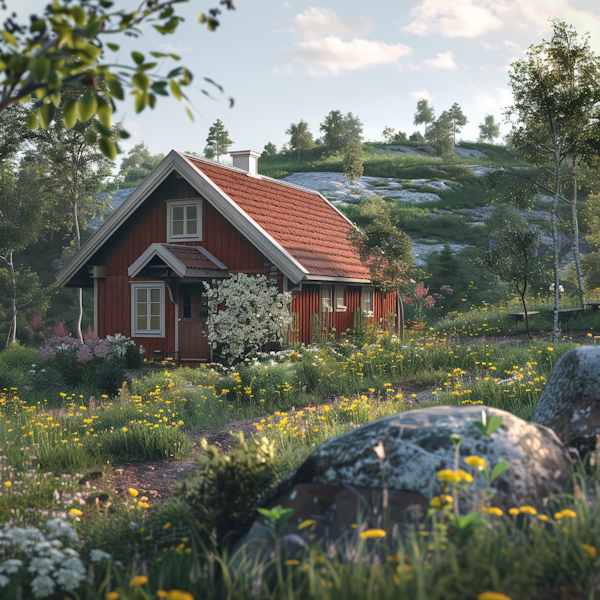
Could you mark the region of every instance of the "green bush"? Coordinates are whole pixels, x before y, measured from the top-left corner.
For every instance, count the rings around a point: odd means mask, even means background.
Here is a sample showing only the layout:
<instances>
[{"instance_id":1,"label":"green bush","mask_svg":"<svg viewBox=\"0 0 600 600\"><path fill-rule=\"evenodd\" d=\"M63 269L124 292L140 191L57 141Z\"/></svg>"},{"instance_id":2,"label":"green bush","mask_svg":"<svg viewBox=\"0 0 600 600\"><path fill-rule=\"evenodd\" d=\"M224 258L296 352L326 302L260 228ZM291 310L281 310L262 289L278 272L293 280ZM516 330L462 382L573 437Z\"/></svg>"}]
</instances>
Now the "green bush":
<instances>
[{"instance_id":1,"label":"green bush","mask_svg":"<svg viewBox=\"0 0 600 600\"><path fill-rule=\"evenodd\" d=\"M39 350L23 346L18 343L11 343L4 351L0 352L0 389L11 387L19 387L26 379L30 371L41 364L41 358Z\"/></svg>"},{"instance_id":2,"label":"green bush","mask_svg":"<svg viewBox=\"0 0 600 600\"><path fill-rule=\"evenodd\" d=\"M125 361L114 359L105 360L99 363L96 369L95 378L96 385L101 394L105 394L109 396L116 396L126 378Z\"/></svg>"},{"instance_id":3,"label":"green bush","mask_svg":"<svg viewBox=\"0 0 600 600\"><path fill-rule=\"evenodd\" d=\"M186 480L176 488L175 495L185 501L193 510L196 517L209 535L215 531L218 540L222 542L227 534L239 535L247 528L256 516L256 510L276 476L273 462L274 454L273 446L265 438L260 442L244 440L242 432L235 434L233 447L228 454L224 454L214 447L205 445L205 456L200 465L200 473Z\"/></svg>"}]
</instances>

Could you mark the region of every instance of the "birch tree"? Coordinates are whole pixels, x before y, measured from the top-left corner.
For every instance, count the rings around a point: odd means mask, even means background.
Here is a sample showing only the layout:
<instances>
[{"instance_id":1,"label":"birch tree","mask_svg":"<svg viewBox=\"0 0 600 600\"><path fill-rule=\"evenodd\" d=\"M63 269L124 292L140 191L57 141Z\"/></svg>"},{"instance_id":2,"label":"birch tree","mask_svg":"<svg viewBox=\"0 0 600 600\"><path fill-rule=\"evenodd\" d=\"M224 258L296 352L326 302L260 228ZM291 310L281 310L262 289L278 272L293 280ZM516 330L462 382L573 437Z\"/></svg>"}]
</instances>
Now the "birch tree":
<instances>
[{"instance_id":1,"label":"birch tree","mask_svg":"<svg viewBox=\"0 0 600 600\"><path fill-rule=\"evenodd\" d=\"M526 158L538 166L551 171L553 180L550 186L553 200L550 212L554 257L554 339L558 341L560 300L559 291L559 270L558 203L561 198L572 205L572 215L581 298L583 302L580 265L578 247L578 230L576 208L576 176L572 200L568 200L561 195L562 169L567 160L591 160L597 149L598 110L597 105L600 100L600 72L597 57L590 51L588 35L579 39L575 28L554 19L552 40L530 46L524 58L512 64L509 75L514 101L507 114L513 125L512 138L516 147L522 151Z\"/></svg>"}]
</instances>

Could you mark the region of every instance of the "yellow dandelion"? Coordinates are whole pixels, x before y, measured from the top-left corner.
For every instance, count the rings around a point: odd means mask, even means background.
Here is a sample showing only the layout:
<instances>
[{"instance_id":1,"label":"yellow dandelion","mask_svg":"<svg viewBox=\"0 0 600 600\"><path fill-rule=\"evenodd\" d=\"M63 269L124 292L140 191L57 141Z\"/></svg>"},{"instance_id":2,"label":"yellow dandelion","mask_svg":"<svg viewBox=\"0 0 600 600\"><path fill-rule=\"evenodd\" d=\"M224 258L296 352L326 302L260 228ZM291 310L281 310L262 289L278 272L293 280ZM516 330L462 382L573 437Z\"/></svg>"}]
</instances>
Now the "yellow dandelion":
<instances>
[{"instance_id":1,"label":"yellow dandelion","mask_svg":"<svg viewBox=\"0 0 600 600\"><path fill-rule=\"evenodd\" d=\"M581 546L583 550L587 553L592 560L595 560L597 556L597 551L595 547L587 544L582 543Z\"/></svg>"},{"instance_id":2,"label":"yellow dandelion","mask_svg":"<svg viewBox=\"0 0 600 600\"><path fill-rule=\"evenodd\" d=\"M116 600L119 598L120 594L118 591L114 591L106 594L105 598L107 599L105 600Z\"/></svg>"},{"instance_id":3,"label":"yellow dandelion","mask_svg":"<svg viewBox=\"0 0 600 600\"><path fill-rule=\"evenodd\" d=\"M5 481L4 484L5 487L10 488L12 486L12 482L10 481Z\"/></svg>"},{"instance_id":4,"label":"yellow dandelion","mask_svg":"<svg viewBox=\"0 0 600 600\"><path fill-rule=\"evenodd\" d=\"M437 472L438 481L452 483L456 483L460 482L461 478L459 473L449 469L445 469Z\"/></svg>"},{"instance_id":5,"label":"yellow dandelion","mask_svg":"<svg viewBox=\"0 0 600 600\"><path fill-rule=\"evenodd\" d=\"M296 566L300 564L300 561L299 561L295 559L290 559L288 560L287 560L283 563L287 566Z\"/></svg>"},{"instance_id":6,"label":"yellow dandelion","mask_svg":"<svg viewBox=\"0 0 600 600\"><path fill-rule=\"evenodd\" d=\"M567 517L572 518L576 518L576 514L573 510L567 509L564 510L554 514L554 518L557 520L561 520L563 518Z\"/></svg>"},{"instance_id":7,"label":"yellow dandelion","mask_svg":"<svg viewBox=\"0 0 600 600\"><path fill-rule=\"evenodd\" d=\"M534 508L528 505L520 507L519 511L522 513L532 515L537 515L537 510Z\"/></svg>"},{"instance_id":8,"label":"yellow dandelion","mask_svg":"<svg viewBox=\"0 0 600 600\"><path fill-rule=\"evenodd\" d=\"M511 600L511 598L501 593L488 591L478 595L477 600Z\"/></svg>"},{"instance_id":9,"label":"yellow dandelion","mask_svg":"<svg viewBox=\"0 0 600 600\"><path fill-rule=\"evenodd\" d=\"M490 507L485 511L494 516L500 517L503 516L503 512L500 508L496 507Z\"/></svg>"},{"instance_id":10,"label":"yellow dandelion","mask_svg":"<svg viewBox=\"0 0 600 600\"><path fill-rule=\"evenodd\" d=\"M123 427L122 430L125 434L128 430L128 429L127 427Z\"/></svg>"},{"instance_id":11,"label":"yellow dandelion","mask_svg":"<svg viewBox=\"0 0 600 600\"><path fill-rule=\"evenodd\" d=\"M363 539L382 538L386 536L386 532L384 530L380 529L369 529L364 531L360 533L360 538Z\"/></svg>"},{"instance_id":12,"label":"yellow dandelion","mask_svg":"<svg viewBox=\"0 0 600 600\"><path fill-rule=\"evenodd\" d=\"M136 498L139 494L138 490L133 488L129 488L129 495L130 493L131 497Z\"/></svg>"},{"instance_id":13,"label":"yellow dandelion","mask_svg":"<svg viewBox=\"0 0 600 600\"><path fill-rule=\"evenodd\" d=\"M73 516L80 516L83 514L82 511L75 508L73 508L69 510L69 514Z\"/></svg>"},{"instance_id":14,"label":"yellow dandelion","mask_svg":"<svg viewBox=\"0 0 600 600\"><path fill-rule=\"evenodd\" d=\"M482 458L474 455L466 458L465 463L473 468L477 469L481 471L486 468L486 461Z\"/></svg>"},{"instance_id":15,"label":"yellow dandelion","mask_svg":"<svg viewBox=\"0 0 600 600\"><path fill-rule=\"evenodd\" d=\"M459 470L458 473L462 481L463 480L467 482L467 483L471 483L473 480L473 476L463 470Z\"/></svg>"},{"instance_id":16,"label":"yellow dandelion","mask_svg":"<svg viewBox=\"0 0 600 600\"><path fill-rule=\"evenodd\" d=\"M543 522L547 522L549 520L548 516L544 515L538 515L538 519Z\"/></svg>"},{"instance_id":17,"label":"yellow dandelion","mask_svg":"<svg viewBox=\"0 0 600 600\"><path fill-rule=\"evenodd\" d=\"M130 580L129 585L131 587L137 587L145 585L148 581L148 577L144 575L137 575L139 576L135 576Z\"/></svg>"},{"instance_id":18,"label":"yellow dandelion","mask_svg":"<svg viewBox=\"0 0 600 600\"><path fill-rule=\"evenodd\" d=\"M509 509L509 513L511 516L515 516L518 515L520 511L519 510L518 508L511 508Z\"/></svg>"}]
</instances>

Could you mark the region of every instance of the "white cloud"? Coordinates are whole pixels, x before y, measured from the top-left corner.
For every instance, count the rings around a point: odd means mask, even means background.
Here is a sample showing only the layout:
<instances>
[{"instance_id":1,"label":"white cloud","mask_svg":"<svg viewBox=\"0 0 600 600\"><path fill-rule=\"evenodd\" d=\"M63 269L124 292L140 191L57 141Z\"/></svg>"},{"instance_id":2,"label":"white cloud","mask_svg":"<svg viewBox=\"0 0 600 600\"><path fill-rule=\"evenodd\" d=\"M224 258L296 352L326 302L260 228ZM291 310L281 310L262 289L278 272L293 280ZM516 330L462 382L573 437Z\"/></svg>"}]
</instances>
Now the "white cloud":
<instances>
[{"instance_id":1,"label":"white cloud","mask_svg":"<svg viewBox=\"0 0 600 600\"><path fill-rule=\"evenodd\" d=\"M437 58L433 59L429 59L424 61L425 65L431 66L442 69L452 70L458 68L453 58L453 52L449 51L445 53L438 53Z\"/></svg>"},{"instance_id":2,"label":"white cloud","mask_svg":"<svg viewBox=\"0 0 600 600\"><path fill-rule=\"evenodd\" d=\"M500 29L503 25L501 17L512 11L509 0L423 0L420 4L412 9L409 14L415 19L403 30L419 35L440 34L449 37L476 37L488 31Z\"/></svg>"},{"instance_id":3,"label":"white cloud","mask_svg":"<svg viewBox=\"0 0 600 600\"><path fill-rule=\"evenodd\" d=\"M474 97L476 104L488 110L500 110L505 108L512 104L513 99L510 90L503 88L494 87L491 91L480 94Z\"/></svg>"},{"instance_id":4,"label":"white cloud","mask_svg":"<svg viewBox=\"0 0 600 600\"><path fill-rule=\"evenodd\" d=\"M416 100L425 99L429 101L433 101L434 100L434 96L429 93L426 89L424 89L420 91L415 91L411 92L411 96Z\"/></svg>"},{"instance_id":5,"label":"white cloud","mask_svg":"<svg viewBox=\"0 0 600 600\"><path fill-rule=\"evenodd\" d=\"M525 2L520 2L518 5L523 17L537 27L540 34L551 30L551 24L550 19L559 19L573 25L580 32L590 32L591 36L590 44L598 51L600 48L600 15L590 11L580 10L570 5L569 0L528 0Z\"/></svg>"},{"instance_id":6,"label":"white cloud","mask_svg":"<svg viewBox=\"0 0 600 600\"><path fill-rule=\"evenodd\" d=\"M372 28L372 23L368 18L361 16L356 19L348 19L338 16L334 10L326 8L321 8L311 7L301 13L297 14L294 20L294 30L298 32L306 39L317 39L325 37L344 37L363 36L370 32Z\"/></svg>"},{"instance_id":7,"label":"white cloud","mask_svg":"<svg viewBox=\"0 0 600 600\"><path fill-rule=\"evenodd\" d=\"M382 42L355 38L348 42L344 41L338 37L329 36L318 40L310 40L300 43L296 48L289 50L289 54L294 58L306 63L309 74L316 76L321 76L331 74L337 74L343 70L354 70L384 64L397 64L400 58L408 54L412 51L409 47L403 44L389 44Z\"/></svg>"},{"instance_id":8,"label":"white cloud","mask_svg":"<svg viewBox=\"0 0 600 600\"><path fill-rule=\"evenodd\" d=\"M273 67L270 71L272 75L279 76L290 76L294 74L294 69L292 65L288 64L283 67L279 67L277 66Z\"/></svg>"},{"instance_id":9,"label":"white cloud","mask_svg":"<svg viewBox=\"0 0 600 600\"><path fill-rule=\"evenodd\" d=\"M293 5L287 2L285 2L282 4L282 8L285 9L289 9L293 7Z\"/></svg>"}]
</instances>

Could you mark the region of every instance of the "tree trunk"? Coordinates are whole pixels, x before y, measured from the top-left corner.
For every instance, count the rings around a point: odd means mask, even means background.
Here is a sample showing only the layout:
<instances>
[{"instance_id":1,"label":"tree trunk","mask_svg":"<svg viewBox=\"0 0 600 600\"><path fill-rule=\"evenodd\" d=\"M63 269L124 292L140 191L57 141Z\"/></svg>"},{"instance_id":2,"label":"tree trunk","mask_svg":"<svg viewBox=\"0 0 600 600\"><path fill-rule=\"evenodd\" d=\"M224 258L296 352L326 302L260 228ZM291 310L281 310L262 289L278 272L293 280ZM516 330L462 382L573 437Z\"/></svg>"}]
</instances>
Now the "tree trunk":
<instances>
[{"instance_id":1,"label":"tree trunk","mask_svg":"<svg viewBox=\"0 0 600 600\"><path fill-rule=\"evenodd\" d=\"M404 310L402 298L399 292L396 293L397 299L397 332L401 340L405 339L404 338Z\"/></svg>"},{"instance_id":2,"label":"tree trunk","mask_svg":"<svg viewBox=\"0 0 600 600\"><path fill-rule=\"evenodd\" d=\"M584 297L583 276L581 266L579 247L579 233L577 211L577 178L575 169L576 167L576 162L574 157L573 162L573 172L574 181L573 186L572 209L572 222L574 238L574 249L573 251L575 259L577 273L578 291L581 309L585 309Z\"/></svg>"},{"instance_id":3,"label":"tree trunk","mask_svg":"<svg viewBox=\"0 0 600 600\"><path fill-rule=\"evenodd\" d=\"M75 240L76 250L79 252L81 245L80 229L78 219L78 205L76 199L73 205L73 209L75 232ZM82 321L83 312L82 297L82 288L78 288L78 306L79 310L77 324L77 334L79 341L83 343L83 339L81 327Z\"/></svg>"},{"instance_id":4,"label":"tree trunk","mask_svg":"<svg viewBox=\"0 0 600 600\"><path fill-rule=\"evenodd\" d=\"M522 294L520 293L521 298L524 311L524 319L527 335L530 340L532 339L532 338L529 325L529 319L525 297L525 295L526 291L524 290Z\"/></svg>"},{"instance_id":5,"label":"tree trunk","mask_svg":"<svg viewBox=\"0 0 600 600\"><path fill-rule=\"evenodd\" d=\"M9 338L12 343L16 343L17 323L17 293L16 278L14 266L14 260L13 253L14 252L10 251L10 259L9 264L11 271L12 293L12 300L13 316L11 321L11 325L9 329Z\"/></svg>"},{"instance_id":6,"label":"tree trunk","mask_svg":"<svg viewBox=\"0 0 600 600\"><path fill-rule=\"evenodd\" d=\"M555 167L556 171L555 178L555 186L553 203L551 211L551 218L554 258L554 294L555 300L553 326L553 336L554 342L558 342L559 336L559 311L560 307L559 278L559 240L557 228L557 210L560 186L560 159L559 148L555 141Z\"/></svg>"}]
</instances>

